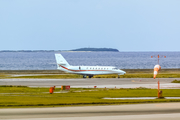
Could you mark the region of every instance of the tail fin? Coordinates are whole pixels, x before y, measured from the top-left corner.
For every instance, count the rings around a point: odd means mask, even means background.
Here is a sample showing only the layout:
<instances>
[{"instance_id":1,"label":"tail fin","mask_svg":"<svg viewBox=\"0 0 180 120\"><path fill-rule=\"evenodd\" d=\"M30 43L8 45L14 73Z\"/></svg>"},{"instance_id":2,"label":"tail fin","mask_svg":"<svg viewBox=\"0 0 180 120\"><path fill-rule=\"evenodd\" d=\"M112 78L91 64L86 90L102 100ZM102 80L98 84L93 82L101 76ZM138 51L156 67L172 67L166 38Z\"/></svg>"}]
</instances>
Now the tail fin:
<instances>
[{"instance_id":1,"label":"tail fin","mask_svg":"<svg viewBox=\"0 0 180 120\"><path fill-rule=\"evenodd\" d=\"M70 66L68 63L61 54L55 54L57 65L59 68L59 65L68 66Z\"/></svg>"}]
</instances>

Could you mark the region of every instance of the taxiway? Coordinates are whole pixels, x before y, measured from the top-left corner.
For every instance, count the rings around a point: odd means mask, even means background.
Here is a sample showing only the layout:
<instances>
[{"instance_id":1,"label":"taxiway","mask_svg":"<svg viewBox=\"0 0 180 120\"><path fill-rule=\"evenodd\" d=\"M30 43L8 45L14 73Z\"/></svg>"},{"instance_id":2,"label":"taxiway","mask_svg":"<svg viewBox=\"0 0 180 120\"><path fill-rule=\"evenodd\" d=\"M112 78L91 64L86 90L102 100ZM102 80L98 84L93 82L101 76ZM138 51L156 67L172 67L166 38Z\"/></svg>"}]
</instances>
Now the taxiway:
<instances>
[{"instance_id":1,"label":"taxiway","mask_svg":"<svg viewBox=\"0 0 180 120\"><path fill-rule=\"evenodd\" d=\"M80 88L78 87L85 88L92 88L95 86L97 86L97 88L119 88L137 88L141 87L150 88L157 88L157 79L154 80L153 78L119 78L121 79L115 78L94 78L90 79L0 79L0 85L17 85L35 87L47 87L54 86L59 87L62 85L70 85L72 89L73 88ZM166 89L176 88L176 89L180 88L180 84L176 83L172 83L170 82L176 79L178 80L180 78L160 78L160 84L161 88Z\"/></svg>"},{"instance_id":2,"label":"taxiway","mask_svg":"<svg viewBox=\"0 0 180 120\"><path fill-rule=\"evenodd\" d=\"M125 105L121 105L101 106L95 106L75 107L67 107L47 108L29 108L9 109L0 109L0 119L35 119L40 120L44 119L51 120L59 119L64 120L85 120L83 119L90 120L90 119L97 120L102 119L107 120L111 119L112 120L119 120L117 119L130 120L157 120L161 119L166 120L172 119L173 120L179 120L180 118L180 103L155 103L153 104L141 104Z\"/></svg>"}]
</instances>

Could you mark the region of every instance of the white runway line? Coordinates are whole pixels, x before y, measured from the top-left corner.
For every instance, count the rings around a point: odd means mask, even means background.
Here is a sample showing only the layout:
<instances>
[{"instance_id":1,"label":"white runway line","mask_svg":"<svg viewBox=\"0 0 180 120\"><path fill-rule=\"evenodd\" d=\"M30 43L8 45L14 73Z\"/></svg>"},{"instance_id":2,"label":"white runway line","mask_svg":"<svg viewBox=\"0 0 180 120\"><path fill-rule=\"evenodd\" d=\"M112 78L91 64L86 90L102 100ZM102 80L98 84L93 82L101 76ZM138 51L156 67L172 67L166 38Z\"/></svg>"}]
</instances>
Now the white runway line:
<instances>
[{"instance_id":1,"label":"white runway line","mask_svg":"<svg viewBox=\"0 0 180 120\"><path fill-rule=\"evenodd\" d=\"M159 114L143 115L125 115L109 116L98 116L90 117L92 116L86 117L65 117L57 118L59 117L55 118L57 117L51 118L26 118L26 120L180 120L180 113L174 113L172 114ZM11 120L20 120L18 119L8 119Z\"/></svg>"},{"instance_id":2,"label":"white runway line","mask_svg":"<svg viewBox=\"0 0 180 120\"><path fill-rule=\"evenodd\" d=\"M125 85L91 85L87 86L89 85L81 86L71 86L71 88L94 88L94 86L96 86L96 88L146 88L157 89L158 85L156 84L123 84ZM173 88L180 89L180 84L174 83L164 83L166 84L161 84L160 87L162 89L169 89Z\"/></svg>"},{"instance_id":3,"label":"white runway line","mask_svg":"<svg viewBox=\"0 0 180 120\"><path fill-rule=\"evenodd\" d=\"M102 98L104 99L117 100L136 100L149 99L157 99L157 97L131 97L127 98ZM166 97L163 99L180 99L180 97Z\"/></svg>"}]
</instances>

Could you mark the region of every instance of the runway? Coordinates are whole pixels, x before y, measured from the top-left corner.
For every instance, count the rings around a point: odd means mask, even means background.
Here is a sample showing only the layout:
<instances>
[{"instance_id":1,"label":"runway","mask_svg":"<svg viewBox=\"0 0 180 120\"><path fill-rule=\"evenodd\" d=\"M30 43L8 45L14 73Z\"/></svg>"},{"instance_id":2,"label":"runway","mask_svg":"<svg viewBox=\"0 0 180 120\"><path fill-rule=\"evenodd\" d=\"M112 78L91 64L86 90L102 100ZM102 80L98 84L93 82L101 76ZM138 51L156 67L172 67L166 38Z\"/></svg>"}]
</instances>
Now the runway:
<instances>
[{"instance_id":1,"label":"runway","mask_svg":"<svg viewBox=\"0 0 180 120\"><path fill-rule=\"evenodd\" d=\"M154 80L153 78L119 78L121 79L115 78L94 78L90 79L0 79L0 85L17 85L35 87L48 87L52 86L61 87L61 85L70 85L72 89L73 88L80 88L78 87L85 88L92 88L95 86L97 86L97 88L119 88L137 88L141 87L150 88L157 88L157 79ZM160 84L161 88L166 89L171 89L175 88L178 89L180 88L180 84L176 83L172 83L170 82L176 79L179 80L179 78L160 78Z\"/></svg>"},{"instance_id":2,"label":"runway","mask_svg":"<svg viewBox=\"0 0 180 120\"><path fill-rule=\"evenodd\" d=\"M125 105L121 105L101 106L95 106L75 107L67 107L47 108L29 108L9 109L0 109L0 119L38 119L36 120L49 119L53 120L57 119L66 120L72 120L70 119L77 120L85 120L83 119L90 120L90 119L97 120L101 119L108 120L110 119L115 120L121 119L130 120L149 120L153 119L156 120L160 119L167 120L171 119L174 120L179 120L180 118L180 103L156 103L154 104L141 104Z\"/></svg>"}]
</instances>

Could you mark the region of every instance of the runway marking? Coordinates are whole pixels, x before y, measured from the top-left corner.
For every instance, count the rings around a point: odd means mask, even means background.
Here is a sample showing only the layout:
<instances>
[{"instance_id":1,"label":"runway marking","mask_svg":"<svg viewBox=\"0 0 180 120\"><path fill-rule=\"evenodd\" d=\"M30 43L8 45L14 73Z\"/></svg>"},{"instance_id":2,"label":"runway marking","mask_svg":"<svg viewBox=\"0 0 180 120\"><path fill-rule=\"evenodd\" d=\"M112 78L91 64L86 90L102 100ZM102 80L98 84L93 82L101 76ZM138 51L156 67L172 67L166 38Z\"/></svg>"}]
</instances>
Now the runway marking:
<instances>
[{"instance_id":1,"label":"runway marking","mask_svg":"<svg viewBox=\"0 0 180 120\"><path fill-rule=\"evenodd\" d=\"M134 97L131 97L127 98L102 98L105 99L118 100L130 100L128 99L132 100L136 100L147 99L156 99L158 97L136 97L132 98ZM180 97L166 97L163 99L180 99Z\"/></svg>"}]
</instances>

